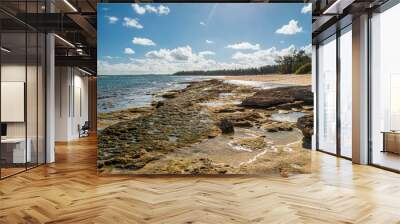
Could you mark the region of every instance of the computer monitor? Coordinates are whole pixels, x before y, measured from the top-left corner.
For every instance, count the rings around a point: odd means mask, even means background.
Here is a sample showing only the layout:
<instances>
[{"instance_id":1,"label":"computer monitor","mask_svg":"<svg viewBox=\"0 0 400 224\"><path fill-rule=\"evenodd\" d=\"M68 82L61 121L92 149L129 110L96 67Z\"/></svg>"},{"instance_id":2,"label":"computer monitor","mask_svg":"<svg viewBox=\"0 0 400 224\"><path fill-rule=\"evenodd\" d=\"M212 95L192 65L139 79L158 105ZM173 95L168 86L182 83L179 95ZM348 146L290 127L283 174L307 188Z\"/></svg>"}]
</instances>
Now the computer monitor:
<instances>
[{"instance_id":1,"label":"computer monitor","mask_svg":"<svg viewBox=\"0 0 400 224\"><path fill-rule=\"evenodd\" d=\"M7 124L5 123L1 123L1 134L2 138L3 136L7 136Z\"/></svg>"}]
</instances>

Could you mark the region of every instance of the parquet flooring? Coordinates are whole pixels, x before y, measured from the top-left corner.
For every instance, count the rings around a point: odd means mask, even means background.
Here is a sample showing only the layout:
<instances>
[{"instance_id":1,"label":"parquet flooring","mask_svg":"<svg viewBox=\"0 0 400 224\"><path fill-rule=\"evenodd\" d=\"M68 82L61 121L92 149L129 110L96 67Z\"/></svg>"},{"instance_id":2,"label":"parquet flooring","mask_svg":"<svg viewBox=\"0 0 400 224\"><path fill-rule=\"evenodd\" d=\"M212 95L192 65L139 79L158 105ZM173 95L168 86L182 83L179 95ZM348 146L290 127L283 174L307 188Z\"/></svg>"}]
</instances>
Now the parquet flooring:
<instances>
[{"instance_id":1,"label":"parquet flooring","mask_svg":"<svg viewBox=\"0 0 400 224\"><path fill-rule=\"evenodd\" d=\"M400 223L400 175L382 170L373 167L354 165L349 161L317 152L312 152L313 166L313 173L293 176L286 178L277 176L259 177L159 177L130 177L124 176L98 177L96 170L96 139L91 137L80 141L57 145L56 163L40 167L7 179L0 181L0 223L159 223L211 223L215 224L224 223L369 223L373 224Z\"/></svg>"}]
</instances>

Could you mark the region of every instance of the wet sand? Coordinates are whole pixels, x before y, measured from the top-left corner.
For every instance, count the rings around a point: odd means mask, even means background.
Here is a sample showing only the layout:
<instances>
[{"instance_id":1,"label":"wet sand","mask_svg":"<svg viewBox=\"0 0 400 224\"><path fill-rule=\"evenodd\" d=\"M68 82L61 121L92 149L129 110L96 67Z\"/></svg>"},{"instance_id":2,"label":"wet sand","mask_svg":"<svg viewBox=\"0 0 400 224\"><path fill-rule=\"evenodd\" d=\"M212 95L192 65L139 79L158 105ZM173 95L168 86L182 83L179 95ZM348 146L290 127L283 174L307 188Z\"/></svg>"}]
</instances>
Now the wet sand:
<instances>
[{"instance_id":1,"label":"wet sand","mask_svg":"<svg viewBox=\"0 0 400 224\"><path fill-rule=\"evenodd\" d=\"M311 85L312 81L310 73L306 75L257 75L235 76L228 76L220 77L220 79L227 80L232 80L249 81L262 82L266 82L275 84L292 85Z\"/></svg>"}]
</instances>

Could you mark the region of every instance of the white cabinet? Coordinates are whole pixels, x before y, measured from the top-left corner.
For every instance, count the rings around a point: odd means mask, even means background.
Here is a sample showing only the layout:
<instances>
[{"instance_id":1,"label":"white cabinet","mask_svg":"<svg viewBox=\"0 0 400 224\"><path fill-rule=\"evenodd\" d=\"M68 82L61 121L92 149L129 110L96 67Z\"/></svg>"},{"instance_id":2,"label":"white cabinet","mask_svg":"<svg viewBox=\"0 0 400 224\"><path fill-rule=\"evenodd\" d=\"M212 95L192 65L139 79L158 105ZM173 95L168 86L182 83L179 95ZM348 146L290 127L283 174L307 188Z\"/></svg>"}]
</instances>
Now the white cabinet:
<instances>
[{"instance_id":1,"label":"white cabinet","mask_svg":"<svg viewBox=\"0 0 400 224\"><path fill-rule=\"evenodd\" d=\"M11 147L12 151L12 162L15 163L20 163L31 162L32 158L31 148L32 144L31 138L30 140L29 137L25 143L25 138L8 138L6 139L2 139L1 141L2 147ZM27 141L27 147L25 152L25 145Z\"/></svg>"}]
</instances>

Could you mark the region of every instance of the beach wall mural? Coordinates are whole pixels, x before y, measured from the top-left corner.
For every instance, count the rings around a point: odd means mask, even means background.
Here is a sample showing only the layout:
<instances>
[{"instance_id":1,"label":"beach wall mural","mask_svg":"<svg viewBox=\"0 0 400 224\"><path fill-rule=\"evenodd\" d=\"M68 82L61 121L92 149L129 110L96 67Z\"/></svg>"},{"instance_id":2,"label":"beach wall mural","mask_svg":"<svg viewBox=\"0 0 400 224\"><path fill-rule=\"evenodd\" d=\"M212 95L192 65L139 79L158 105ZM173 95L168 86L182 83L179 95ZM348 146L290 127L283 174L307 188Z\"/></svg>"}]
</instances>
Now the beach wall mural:
<instances>
[{"instance_id":1,"label":"beach wall mural","mask_svg":"<svg viewBox=\"0 0 400 224\"><path fill-rule=\"evenodd\" d=\"M311 4L246 3L240 4L191 3L185 4L104 4L98 4L98 170L100 175L121 174L167 174L208 175L251 174L262 175L273 174L287 176L310 172L311 156L310 151L313 132L313 95L311 87Z\"/></svg>"}]
</instances>

